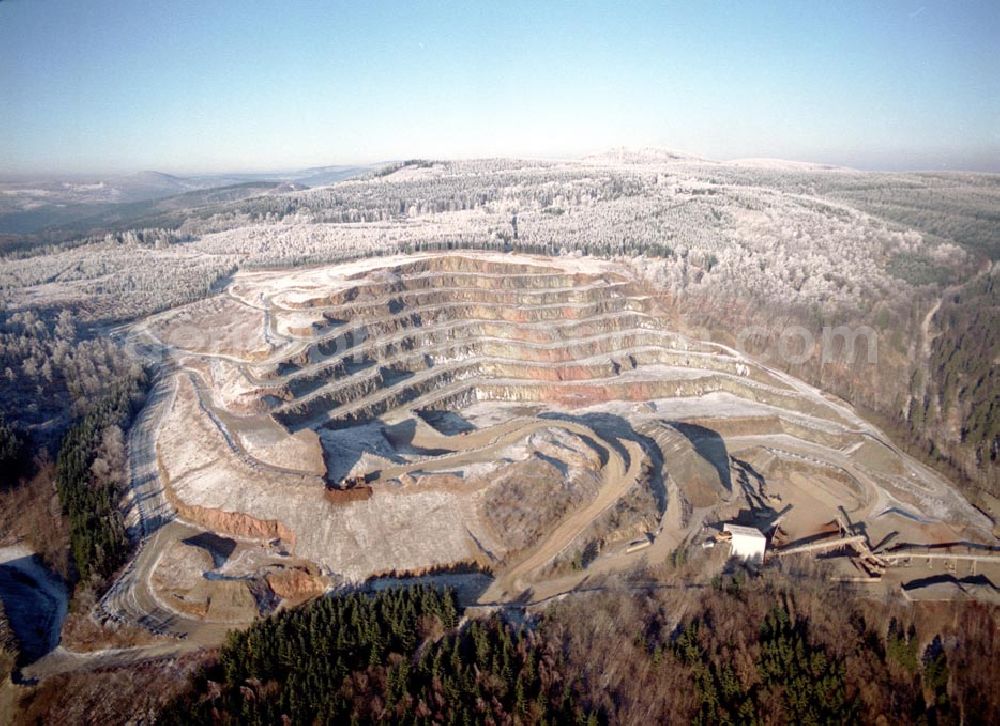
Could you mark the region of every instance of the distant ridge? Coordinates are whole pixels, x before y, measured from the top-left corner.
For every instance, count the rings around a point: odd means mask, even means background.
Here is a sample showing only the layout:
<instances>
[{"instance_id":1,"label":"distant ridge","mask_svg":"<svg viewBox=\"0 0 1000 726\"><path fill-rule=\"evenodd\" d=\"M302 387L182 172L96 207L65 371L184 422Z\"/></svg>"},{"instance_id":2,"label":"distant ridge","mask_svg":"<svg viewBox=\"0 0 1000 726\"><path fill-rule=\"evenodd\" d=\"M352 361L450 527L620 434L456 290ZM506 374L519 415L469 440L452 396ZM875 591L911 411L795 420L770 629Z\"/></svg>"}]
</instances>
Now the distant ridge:
<instances>
[{"instance_id":1,"label":"distant ridge","mask_svg":"<svg viewBox=\"0 0 1000 726\"><path fill-rule=\"evenodd\" d=\"M295 174L290 175L291 180L311 187L324 186L365 174L373 169L373 165L329 165L309 168Z\"/></svg>"},{"instance_id":2,"label":"distant ridge","mask_svg":"<svg viewBox=\"0 0 1000 726\"><path fill-rule=\"evenodd\" d=\"M856 172L853 168L831 164L771 158L743 158L724 161L712 160L689 153L662 147L646 147L634 148L619 146L594 154L584 156L581 161L606 163L635 164L691 163L710 165L721 165L780 171L798 172L811 171Z\"/></svg>"},{"instance_id":3,"label":"distant ridge","mask_svg":"<svg viewBox=\"0 0 1000 726\"><path fill-rule=\"evenodd\" d=\"M603 152L583 157L583 161L600 161L633 164L640 164L674 162L687 162L716 163L685 152L659 147L630 148L622 146L613 148Z\"/></svg>"},{"instance_id":4,"label":"distant ridge","mask_svg":"<svg viewBox=\"0 0 1000 726\"><path fill-rule=\"evenodd\" d=\"M735 166L786 171L827 171L856 172L854 168L830 164L812 162L787 160L768 158L745 158L732 160L724 163Z\"/></svg>"},{"instance_id":5,"label":"distant ridge","mask_svg":"<svg viewBox=\"0 0 1000 726\"><path fill-rule=\"evenodd\" d=\"M200 186L185 179L165 173L148 170L133 174L108 178L107 183L120 191L121 198L134 201L166 196L193 190Z\"/></svg>"}]
</instances>

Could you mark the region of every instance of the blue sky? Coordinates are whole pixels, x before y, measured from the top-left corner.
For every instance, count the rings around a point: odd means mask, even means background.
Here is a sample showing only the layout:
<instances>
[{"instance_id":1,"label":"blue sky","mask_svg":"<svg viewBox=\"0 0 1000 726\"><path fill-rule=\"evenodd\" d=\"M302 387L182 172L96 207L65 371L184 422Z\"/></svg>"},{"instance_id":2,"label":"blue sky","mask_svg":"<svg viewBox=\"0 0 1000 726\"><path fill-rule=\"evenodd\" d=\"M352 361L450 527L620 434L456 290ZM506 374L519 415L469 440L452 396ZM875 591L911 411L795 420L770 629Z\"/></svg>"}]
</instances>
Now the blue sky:
<instances>
[{"instance_id":1,"label":"blue sky","mask_svg":"<svg viewBox=\"0 0 1000 726\"><path fill-rule=\"evenodd\" d=\"M176 172L259 170L416 157L451 158L498 155L573 156L617 145L670 147L717 159L762 156L820 161L883 169L962 168L1000 171L1000 2L648 2L332 2L278 1L1 0L0 5L0 173L115 172L149 169Z\"/></svg>"}]
</instances>

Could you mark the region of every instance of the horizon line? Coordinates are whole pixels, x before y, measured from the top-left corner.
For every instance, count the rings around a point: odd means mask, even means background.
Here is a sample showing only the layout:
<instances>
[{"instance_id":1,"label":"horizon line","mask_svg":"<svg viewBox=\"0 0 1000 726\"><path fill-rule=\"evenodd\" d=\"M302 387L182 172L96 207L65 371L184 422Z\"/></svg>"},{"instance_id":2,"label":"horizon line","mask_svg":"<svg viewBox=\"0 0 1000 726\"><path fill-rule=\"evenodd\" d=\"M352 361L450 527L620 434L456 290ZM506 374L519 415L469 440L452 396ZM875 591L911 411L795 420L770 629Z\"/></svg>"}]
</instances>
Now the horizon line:
<instances>
[{"instance_id":1,"label":"horizon line","mask_svg":"<svg viewBox=\"0 0 1000 726\"><path fill-rule=\"evenodd\" d=\"M814 171L838 171L858 173L943 173L1000 174L1000 159L985 161L982 165L918 164L890 164L854 165L833 161L766 155L743 156L726 159L717 159L667 146L644 145L640 146L614 145L598 151L572 154L493 154L471 155L410 154L396 158L380 158L371 160L295 163L285 163L272 166L224 167L173 167L169 164L118 169L75 171L44 170L28 171L0 170L0 183L31 180L88 179L96 180L152 174L185 178L213 176L279 176L285 174L299 174L315 169L362 167L375 167L415 160L442 162L505 160L548 162L581 162L593 158L620 152L635 154L645 152L674 154L680 158L665 163L704 163L724 166L752 162L788 163L832 168Z\"/></svg>"}]
</instances>

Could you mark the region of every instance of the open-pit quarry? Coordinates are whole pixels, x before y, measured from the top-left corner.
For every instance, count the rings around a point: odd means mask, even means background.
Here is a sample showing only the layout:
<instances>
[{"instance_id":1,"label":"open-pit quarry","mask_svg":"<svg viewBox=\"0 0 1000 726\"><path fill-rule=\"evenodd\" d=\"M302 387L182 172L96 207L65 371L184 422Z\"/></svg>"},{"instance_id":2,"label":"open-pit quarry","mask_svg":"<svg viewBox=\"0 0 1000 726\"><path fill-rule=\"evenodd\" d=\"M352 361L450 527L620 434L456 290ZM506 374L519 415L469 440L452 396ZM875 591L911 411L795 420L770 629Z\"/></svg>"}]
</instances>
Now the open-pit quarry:
<instances>
[{"instance_id":1,"label":"open-pit quarry","mask_svg":"<svg viewBox=\"0 0 1000 726\"><path fill-rule=\"evenodd\" d=\"M666 303L624 264L584 257L532 257L478 252L373 258L336 266L237 273L220 295L148 318L128 331L129 343L159 367L157 386L128 438L133 477L131 524L144 541L134 562L100 604L107 615L185 632L220 629L277 606L372 578L478 572L482 586L469 596L487 604L550 596L570 589L592 574L665 561L677 549L702 543L707 527L732 520L759 528L787 548L839 536L830 523L843 522L869 551L902 545L995 545L991 522L967 503L945 480L907 456L845 404L719 344L695 340L671 330ZM858 558L844 558L844 576L877 577Z\"/></svg>"}]
</instances>

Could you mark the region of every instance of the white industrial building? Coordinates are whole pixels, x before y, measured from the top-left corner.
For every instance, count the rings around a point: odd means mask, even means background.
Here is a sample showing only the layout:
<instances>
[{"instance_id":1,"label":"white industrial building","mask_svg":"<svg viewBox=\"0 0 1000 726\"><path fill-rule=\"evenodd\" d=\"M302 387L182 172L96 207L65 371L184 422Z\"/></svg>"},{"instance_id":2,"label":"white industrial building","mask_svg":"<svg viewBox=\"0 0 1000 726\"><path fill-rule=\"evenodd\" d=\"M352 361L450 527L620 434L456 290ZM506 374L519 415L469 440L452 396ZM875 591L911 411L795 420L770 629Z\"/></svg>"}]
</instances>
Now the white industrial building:
<instances>
[{"instance_id":1,"label":"white industrial building","mask_svg":"<svg viewBox=\"0 0 1000 726\"><path fill-rule=\"evenodd\" d=\"M731 546L731 555L746 560L757 562L761 562L764 557L766 546L766 536L755 528L727 523L723 527L723 532L728 533Z\"/></svg>"}]
</instances>

